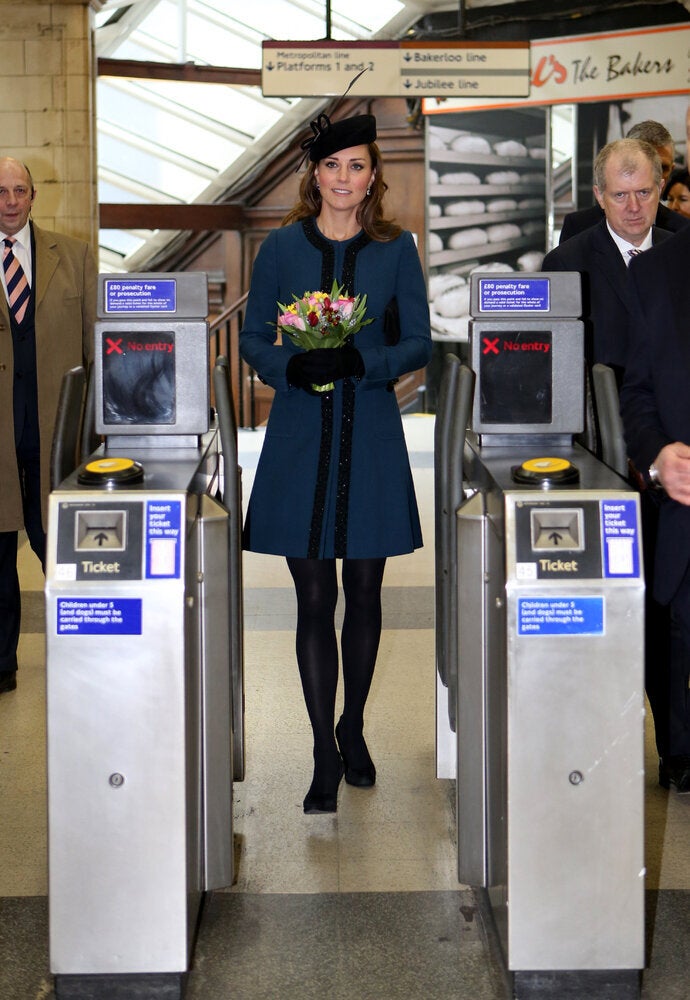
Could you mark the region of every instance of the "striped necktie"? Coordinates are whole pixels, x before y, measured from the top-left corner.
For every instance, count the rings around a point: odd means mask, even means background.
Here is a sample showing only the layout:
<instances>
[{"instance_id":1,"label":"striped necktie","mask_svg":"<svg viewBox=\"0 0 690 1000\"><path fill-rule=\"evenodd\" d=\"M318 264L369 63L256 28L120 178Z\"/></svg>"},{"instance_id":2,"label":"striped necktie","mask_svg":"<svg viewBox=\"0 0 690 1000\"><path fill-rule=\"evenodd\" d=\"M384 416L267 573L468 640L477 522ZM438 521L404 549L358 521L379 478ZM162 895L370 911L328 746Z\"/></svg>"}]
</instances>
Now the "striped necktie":
<instances>
[{"instance_id":1,"label":"striped necktie","mask_svg":"<svg viewBox=\"0 0 690 1000\"><path fill-rule=\"evenodd\" d=\"M632 258L637 255L641 254L643 251L638 248L633 247L633 248L628 249L627 253L630 258Z\"/></svg>"},{"instance_id":2,"label":"striped necktie","mask_svg":"<svg viewBox=\"0 0 690 1000\"><path fill-rule=\"evenodd\" d=\"M27 308L30 295L30 288L25 273L13 252L14 238L4 238L3 265L7 290L8 303L15 319L18 324L22 322Z\"/></svg>"}]
</instances>

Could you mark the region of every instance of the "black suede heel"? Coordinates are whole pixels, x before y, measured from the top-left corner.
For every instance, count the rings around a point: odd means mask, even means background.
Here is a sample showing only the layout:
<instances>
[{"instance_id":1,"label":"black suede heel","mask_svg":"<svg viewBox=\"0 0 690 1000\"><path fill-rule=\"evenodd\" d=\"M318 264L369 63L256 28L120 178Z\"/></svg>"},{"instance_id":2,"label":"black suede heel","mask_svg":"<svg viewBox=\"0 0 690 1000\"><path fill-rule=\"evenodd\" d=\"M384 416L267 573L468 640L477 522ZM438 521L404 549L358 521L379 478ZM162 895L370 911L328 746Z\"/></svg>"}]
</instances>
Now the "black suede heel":
<instances>
[{"instance_id":1,"label":"black suede heel","mask_svg":"<svg viewBox=\"0 0 690 1000\"><path fill-rule=\"evenodd\" d=\"M335 771L331 770L331 774L327 774L323 762L317 761L315 756L315 764L313 780L303 803L304 814L335 813L337 810L337 800L338 790L344 771L343 763L339 754Z\"/></svg>"},{"instance_id":2,"label":"black suede heel","mask_svg":"<svg viewBox=\"0 0 690 1000\"><path fill-rule=\"evenodd\" d=\"M348 761L348 757L345 751L341 737L341 731L342 717L336 726L335 733L336 738L344 766L344 772L345 780L349 785L362 788L371 787L375 784L376 778L376 769L367 749L366 744L362 738L367 759L367 761L363 767L354 767Z\"/></svg>"}]
</instances>

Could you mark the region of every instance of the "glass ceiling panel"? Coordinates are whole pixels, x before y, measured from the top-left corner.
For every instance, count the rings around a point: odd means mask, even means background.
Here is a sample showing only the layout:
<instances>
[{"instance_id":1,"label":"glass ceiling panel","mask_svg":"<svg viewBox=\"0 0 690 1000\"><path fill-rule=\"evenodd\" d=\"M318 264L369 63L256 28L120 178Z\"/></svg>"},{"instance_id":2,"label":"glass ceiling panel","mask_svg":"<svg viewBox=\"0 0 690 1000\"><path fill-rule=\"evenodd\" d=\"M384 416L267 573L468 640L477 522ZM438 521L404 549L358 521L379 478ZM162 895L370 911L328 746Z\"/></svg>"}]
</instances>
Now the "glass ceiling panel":
<instances>
[{"instance_id":1,"label":"glass ceiling panel","mask_svg":"<svg viewBox=\"0 0 690 1000\"><path fill-rule=\"evenodd\" d=\"M117 230L101 230L101 237L103 241L103 246L111 252L125 255L133 252L141 247L145 241L142 237L137 238L133 233Z\"/></svg>"},{"instance_id":2,"label":"glass ceiling panel","mask_svg":"<svg viewBox=\"0 0 690 1000\"><path fill-rule=\"evenodd\" d=\"M237 121L240 125L247 119L250 108L249 102L228 92L229 88L212 85L195 85L196 94L185 92L195 99L184 103L183 85L161 81L144 85L135 82L100 80L98 90L99 122L178 151L196 162L220 169L239 154L255 137L251 134L231 127L224 122ZM210 108L216 102L223 111L223 120L207 115ZM265 115L263 126L268 127L278 119L278 114ZM197 111L195 105L206 93L206 104L202 112Z\"/></svg>"},{"instance_id":3,"label":"glass ceiling panel","mask_svg":"<svg viewBox=\"0 0 690 1000\"><path fill-rule=\"evenodd\" d=\"M295 129L295 109L304 104L304 122L308 122L321 99L263 98L259 87L100 77L97 88L99 195L100 202L164 204L219 201L278 145ZM326 33L325 0L109 0L96 16L96 47L98 56L121 59L261 69L261 42L265 39L306 40L323 38ZM419 17L424 0L332 0L331 30L335 39L386 37L385 27L409 7L409 24ZM144 231L124 233L101 231L101 263L104 270L146 269L146 262L176 234Z\"/></svg>"},{"instance_id":4,"label":"glass ceiling panel","mask_svg":"<svg viewBox=\"0 0 690 1000\"><path fill-rule=\"evenodd\" d=\"M148 201L189 203L202 192L207 185L209 178L183 166L161 155L155 147L144 149L130 143L125 143L127 150L127 172L122 176L134 179L141 189L149 192ZM100 132L99 139L99 153L107 163L114 163L121 158L123 144L114 137Z\"/></svg>"}]
</instances>

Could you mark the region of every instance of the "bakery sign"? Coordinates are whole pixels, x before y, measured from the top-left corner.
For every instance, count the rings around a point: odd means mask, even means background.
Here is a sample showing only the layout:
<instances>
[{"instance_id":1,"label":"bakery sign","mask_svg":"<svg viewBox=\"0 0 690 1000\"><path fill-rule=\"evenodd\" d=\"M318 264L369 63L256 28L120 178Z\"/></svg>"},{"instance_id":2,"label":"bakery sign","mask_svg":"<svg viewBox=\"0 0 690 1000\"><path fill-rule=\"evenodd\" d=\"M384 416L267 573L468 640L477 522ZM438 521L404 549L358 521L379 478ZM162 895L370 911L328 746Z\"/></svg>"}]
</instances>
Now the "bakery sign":
<instances>
[{"instance_id":1,"label":"bakery sign","mask_svg":"<svg viewBox=\"0 0 690 1000\"><path fill-rule=\"evenodd\" d=\"M525 98L480 100L430 97L423 100L424 114L441 114L449 112L592 101L610 101L636 97L687 94L690 86L690 23L600 34L545 39L531 42L531 73L529 93Z\"/></svg>"}]
</instances>

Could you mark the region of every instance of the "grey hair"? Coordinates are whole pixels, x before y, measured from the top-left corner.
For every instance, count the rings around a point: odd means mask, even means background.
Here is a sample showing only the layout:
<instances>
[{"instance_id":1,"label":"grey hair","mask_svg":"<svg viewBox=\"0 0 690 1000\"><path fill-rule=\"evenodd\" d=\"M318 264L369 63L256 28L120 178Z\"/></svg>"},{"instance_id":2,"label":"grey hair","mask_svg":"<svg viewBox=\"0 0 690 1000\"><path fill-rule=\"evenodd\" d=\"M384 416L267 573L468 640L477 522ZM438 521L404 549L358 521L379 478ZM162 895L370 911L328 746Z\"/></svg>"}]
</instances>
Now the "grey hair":
<instances>
[{"instance_id":1,"label":"grey hair","mask_svg":"<svg viewBox=\"0 0 690 1000\"><path fill-rule=\"evenodd\" d=\"M599 151L594 164L594 184L602 193L606 188L606 167L612 155L616 155L622 158L621 172L626 175L634 173L640 166L640 156L644 156L652 166L654 182L658 187L662 180L662 167L660 159L653 145L648 142L633 138L625 138L608 143Z\"/></svg>"},{"instance_id":2,"label":"grey hair","mask_svg":"<svg viewBox=\"0 0 690 1000\"><path fill-rule=\"evenodd\" d=\"M660 123L652 120L646 120L631 127L626 134L627 138L639 139L648 143L655 147L664 146L669 146L674 147L674 140L667 128Z\"/></svg>"}]
</instances>

